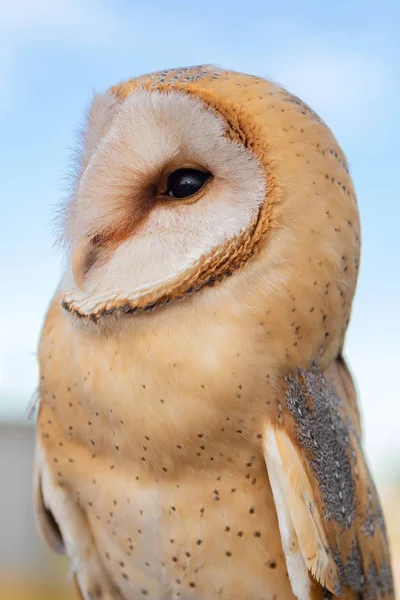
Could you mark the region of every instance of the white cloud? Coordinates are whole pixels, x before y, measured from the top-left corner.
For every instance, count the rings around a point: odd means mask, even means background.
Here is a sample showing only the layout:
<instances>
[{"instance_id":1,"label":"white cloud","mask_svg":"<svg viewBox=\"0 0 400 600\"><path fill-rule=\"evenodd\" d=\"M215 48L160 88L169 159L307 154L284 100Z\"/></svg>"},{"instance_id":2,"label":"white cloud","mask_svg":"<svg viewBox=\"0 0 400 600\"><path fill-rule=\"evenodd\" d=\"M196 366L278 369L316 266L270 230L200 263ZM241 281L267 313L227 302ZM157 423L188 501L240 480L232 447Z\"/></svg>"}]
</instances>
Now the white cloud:
<instances>
[{"instance_id":1,"label":"white cloud","mask_svg":"<svg viewBox=\"0 0 400 600\"><path fill-rule=\"evenodd\" d=\"M118 24L113 15L105 12L99 4L91 0L0 0L0 108L4 113L11 103L12 90L11 79L19 71L18 62L32 43L46 41L50 43L68 42L74 44L101 46L113 40L118 30Z\"/></svg>"},{"instance_id":2,"label":"white cloud","mask_svg":"<svg viewBox=\"0 0 400 600\"><path fill-rule=\"evenodd\" d=\"M3 35L7 36L10 43L14 40L16 34L18 43L40 36L59 39L65 37L69 39L78 39L83 42L103 41L115 32L115 22L113 18L102 10L98 3L87 0L31 0L0 0L0 18Z\"/></svg>"},{"instance_id":3,"label":"white cloud","mask_svg":"<svg viewBox=\"0 0 400 600\"><path fill-rule=\"evenodd\" d=\"M391 85L390 74L385 64L374 56L349 52L331 51L326 48L316 45L305 48L300 52L283 58L275 62L273 74L278 82L307 102L327 123L341 139L367 130L379 123L382 116L382 108L387 99Z\"/></svg>"}]
</instances>

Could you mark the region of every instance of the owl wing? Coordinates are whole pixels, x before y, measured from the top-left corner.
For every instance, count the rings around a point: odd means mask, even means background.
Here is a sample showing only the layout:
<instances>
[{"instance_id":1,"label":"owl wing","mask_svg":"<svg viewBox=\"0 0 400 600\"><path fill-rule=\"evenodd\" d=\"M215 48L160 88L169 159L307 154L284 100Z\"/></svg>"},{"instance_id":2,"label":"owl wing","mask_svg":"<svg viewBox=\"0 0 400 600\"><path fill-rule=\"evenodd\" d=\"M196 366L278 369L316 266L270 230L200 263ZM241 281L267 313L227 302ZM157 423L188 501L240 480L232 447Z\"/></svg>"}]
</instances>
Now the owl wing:
<instances>
[{"instance_id":1,"label":"owl wing","mask_svg":"<svg viewBox=\"0 0 400 600\"><path fill-rule=\"evenodd\" d=\"M354 386L343 358L339 357L323 374L316 366L309 370L298 370L284 378L282 398L276 423L268 423L264 443L265 460L277 510L279 525L289 574L294 592L300 600L309 598L310 573L315 580L335 596L350 590L363 598L394 599L394 595L389 552L384 520L378 496L362 452L360 436L360 422Z\"/></svg>"},{"instance_id":2,"label":"owl wing","mask_svg":"<svg viewBox=\"0 0 400 600\"><path fill-rule=\"evenodd\" d=\"M33 503L36 516L36 524L42 538L55 553L60 554L64 554L65 550L63 541L60 530L55 520L51 511L45 506L42 489L42 485L40 472L37 466L35 466L34 481L34 488Z\"/></svg>"},{"instance_id":3,"label":"owl wing","mask_svg":"<svg viewBox=\"0 0 400 600\"><path fill-rule=\"evenodd\" d=\"M42 480L42 476L40 468L39 452L40 450L38 440L36 446L34 465L33 486L33 505L35 513L36 526L42 538L53 551L58 554L65 554L64 542L58 525L52 513L46 505L43 497ZM40 404L38 404L38 411L40 411Z\"/></svg>"}]
</instances>

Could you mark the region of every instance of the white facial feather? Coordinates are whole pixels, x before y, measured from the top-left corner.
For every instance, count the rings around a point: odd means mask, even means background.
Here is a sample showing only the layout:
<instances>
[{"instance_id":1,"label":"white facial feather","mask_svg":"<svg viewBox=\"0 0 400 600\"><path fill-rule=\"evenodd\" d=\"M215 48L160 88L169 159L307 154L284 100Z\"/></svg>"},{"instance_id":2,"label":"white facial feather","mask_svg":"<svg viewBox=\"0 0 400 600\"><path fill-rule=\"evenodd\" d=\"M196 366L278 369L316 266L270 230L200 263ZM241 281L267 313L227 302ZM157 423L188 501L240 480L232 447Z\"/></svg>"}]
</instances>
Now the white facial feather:
<instances>
[{"instance_id":1,"label":"white facial feather","mask_svg":"<svg viewBox=\"0 0 400 600\"><path fill-rule=\"evenodd\" d=\"M248 227L265 198L266 186L264 171L258 159L241 145L227 138L224 120L200 100L179 92L162 93L139 90L131 94L117 109L106 95L106 108L102 109L98 99L96 110L92 115L92 124L98 131L88 132L86 136L92 148L87 152L88 163L82 174L75 197L69 210L66 235L70 241L72 251L84 239L113 223L121 210L129 210L129 193L144 176L161 171L165 165L176 158L195 163L212 172L213 179L205 194L194 204L176 203L173 207L162 203L155 206L142 226L129 238L120 243L108 261L96 264L90 269L83 292L75 283L70 263L63 281L65 299L87 313L95 311L102 306L123 300L135 300L174 279L192 266L201 258Z\"/></svg>"},{"instance_id":2,"label":"white facial feather","mask_svg":"<svg viewBox=\"0 0 400 600\"><path fill-rule=\"evenodd\" d=\"M88 164L90 159L93 155L97 146L100 141L106 134L111 126L112 120L119 108L116 96L109 91L104 94L99 94L95 95L90 108L86 130L84 133L84 144L82 160L82 164L83 170Z\"/></svg>"}]
</instances>

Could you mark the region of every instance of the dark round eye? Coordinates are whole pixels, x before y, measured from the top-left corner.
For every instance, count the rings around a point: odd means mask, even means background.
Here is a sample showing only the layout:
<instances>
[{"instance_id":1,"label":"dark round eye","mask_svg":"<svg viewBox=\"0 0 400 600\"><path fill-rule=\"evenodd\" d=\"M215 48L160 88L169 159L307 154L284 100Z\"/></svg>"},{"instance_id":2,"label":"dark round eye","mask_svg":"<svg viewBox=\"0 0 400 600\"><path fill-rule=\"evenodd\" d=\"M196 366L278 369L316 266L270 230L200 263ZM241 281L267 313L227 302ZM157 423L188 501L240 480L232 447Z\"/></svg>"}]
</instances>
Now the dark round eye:
<instances>
[{"instance_id":1,"label":"dark round eye","mask_svg":"<svg viewBox=\"0 0 400 600\"><path fill-rule=\"evenodd\" d=\"M167 188L165 194L168 196L176 198L187 198L197 193L205 184L209 179L211 175L208 173L200 170L189 168L183 168L175 171L169 175L167 182Z\"/></svg>"}]
</instances>

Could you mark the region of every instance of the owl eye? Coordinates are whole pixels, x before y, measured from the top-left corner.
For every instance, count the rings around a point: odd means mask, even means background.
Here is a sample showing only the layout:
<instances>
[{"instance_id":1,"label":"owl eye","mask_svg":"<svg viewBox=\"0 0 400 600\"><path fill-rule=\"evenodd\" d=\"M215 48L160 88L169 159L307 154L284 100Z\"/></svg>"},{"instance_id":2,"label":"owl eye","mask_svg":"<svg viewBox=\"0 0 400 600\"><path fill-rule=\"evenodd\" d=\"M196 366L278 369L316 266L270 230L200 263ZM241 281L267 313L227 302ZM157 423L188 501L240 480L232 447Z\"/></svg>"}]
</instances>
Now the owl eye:
<instances>
[{"instance_id":1,"label":"owl eye","mask_svg":"<svg viewBox=\"0 0 400 600\"><path fill-rule=\"evenodd\" d=\"M211 176L211 174L203 171L191 168L183 168L175 171L170 174L167 181L167 187L165 193L165 195L175 198L186 198L195 194L202 189Z\"/></svg>"}]
</instances>

